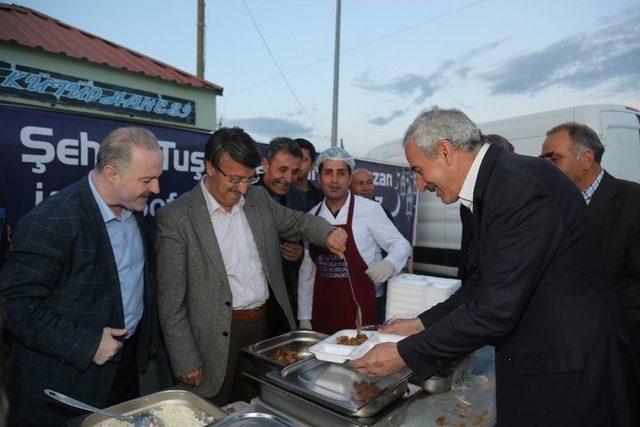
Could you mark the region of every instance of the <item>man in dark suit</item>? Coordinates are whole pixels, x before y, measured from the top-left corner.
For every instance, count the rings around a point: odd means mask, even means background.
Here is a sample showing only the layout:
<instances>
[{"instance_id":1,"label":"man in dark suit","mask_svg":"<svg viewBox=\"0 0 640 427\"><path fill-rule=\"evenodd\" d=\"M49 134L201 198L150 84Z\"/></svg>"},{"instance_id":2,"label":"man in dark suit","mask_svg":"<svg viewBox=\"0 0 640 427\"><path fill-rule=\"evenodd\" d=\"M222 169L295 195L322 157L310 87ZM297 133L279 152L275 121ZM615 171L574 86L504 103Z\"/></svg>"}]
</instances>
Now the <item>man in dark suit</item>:
<instances>
[{"instance_id":1,"label":"man in dark suit","mask_svg":"<svg viewBox=\"0 0 640 427\"><path fill-rule=\"evenodd\" d=\"M541 157L550 160L576 184L588 206L586 214L599 233L602 259L613 279L618 297L635 331L640 333L640 184L616 178L607 173L600 165L605 149L598 136L592 129L583 124L571 122L556 126L547 132L547 137L543 145Z\"/></svg>"},{"instance_id":2,"label":"man in dark suit","mask_svg":"<svg viewBox=\"0 0 640 427\"><path fill-rule=\"evenodd\" d=\"M293 141L299 145L303 155L301 166L301 171L295 183L298 188L303 191L307 199L307 207L304 212L306 212L322 201L324 197L323 191L310 180L308 178L310 173L315 170L315 165L317 157L317 153L313 144L309 141L303 138L297 138Z\"/></svg>"},{"instance_id":3,"label":"man in dark suit","mask_svg":"<svg viewBox=\"0 0 640 427\"><path fill-rule=\"evenodd\" d=\"M471 244L473 237L472 214L471 210L462 203L460 205L460 217L462 226L460 255L459 257L457 278L461 279L463 285L466 281L467 277L473 273L474 266L468 264L469 258L469 253L471 249ZM483 138L485 143L494 144L499 146L511 152L514 152L514 146L505 138L500 135L494 134L484 135Z\"/></svg>"},{"instance_id":4,"label":"man in dark suit","mask_svg":"<svg viewBox=\"0 0 640 427\"><path fill-rule=\"evenodd\" d=\"M599 260L595 233L588 224L585 205L574 185L557 169L537 158L517 155L492 144L484 144L477 126L461 111L433 109L420 114L406 133L404 143L406 155L420 189L434 191L446 205L459 200L473 211L474 262L478 264L476 272L450 299L421 314L418 318L394 322L382 331L412 335L397 343L380 344L352 366L361 372L380 375L396 371L407 363L420 378L428 377L448 362L488 344L495 346L497 421L500 426L601 425L639 425L638 386L631 353L630 334L606 273Z\"/></svg>"},{"instance_id":5,"label":"man in dark suit","mask_svg":"<svg viewBox=\"0 0 640 427\"><path fill-rule=\"evenodd\" d=\"M94 170L86 177L40 203L18 223L12 246L0 275L0 296L5 302L7 330L15 337L7 365L7 388L10 404L9 425L59 426L80 413L47 398L42 390L49 388L98 407L109 406L138 396L138 371L144 368L148 355L151 323L155 317L155 292L150 282L140 217L133 212L143 211L149 197L159 192L158 178L162 172L162 151L153 134L143 128L130 127L113 130L101 144Z\"/></svg>"},{"instance_id":6,"label":"man in dark suit","mask_svg":"<svg viewBox=\"0 0 640 427\"><path fill-rule=\"evenodd\" d=\"M303 155L299 145L290 138L280 137L272 140L268 146L266 158L261 159L264 172L257 184L265 188L274 201L295 211L308 212L308 196L301 190L295 184L301 172L301 166ZM282 240L280 247L282 258L283 272L291 306L294 312L294 317L297 318L298 273L304 251L302 242L297 242ZM273 332L279 332L277 325Z\"/></svg>"}]
</instances>

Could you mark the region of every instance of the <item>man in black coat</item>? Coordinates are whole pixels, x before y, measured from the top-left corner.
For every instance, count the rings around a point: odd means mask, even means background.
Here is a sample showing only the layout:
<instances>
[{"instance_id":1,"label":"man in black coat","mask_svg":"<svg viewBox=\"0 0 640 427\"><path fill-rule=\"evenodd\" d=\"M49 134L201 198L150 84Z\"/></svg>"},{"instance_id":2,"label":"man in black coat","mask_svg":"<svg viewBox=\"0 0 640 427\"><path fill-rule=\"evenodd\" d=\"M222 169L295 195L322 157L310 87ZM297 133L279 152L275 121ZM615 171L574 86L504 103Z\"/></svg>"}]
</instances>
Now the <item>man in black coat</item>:
<instances>
[{"instance_id":1,"label":"man in black coat","mask_svg":"<svg viewBox=\"0 0 640 427\"><path fill-rule=\"evenodd\" d=\"M469 253L471 249L471 244L473 237L472 214L471 210L462 203L460 205L460 217L462 226L461 239L461 245L458 266L457 278L462 280L463 285L466 281L467 277L473 273L473 268L475 267L469 265ZM514 152L514 146L505 138L500 135L494 134L491 134L483 136L484 142L497 145L511 152Z\"/></svg>"},{"instance_id":2,"label":"man in black coat","mask_svg":"<svg viewBox=\"0 0 640 427\"><path fill-rule=\"evenodd\" d=\"M307 213L308 200L304 192L294 185L301 172L301 165L303 154L299 146L294 140L284 137L273 138L268 147L266 158L263 159L264 174L260 178L258 184L264 187L276 202L293 210ZM295 318L297 318L297 295L298 273L302 260L304 249L301 242L281 241L280 251L281 250L283 270L287 290Z\"/></svg>"},{"instance_id":3,"label":"man in black coat","mask_svg":"<svg viewBox=\"0 0 640 427\"><path fill-rule=\"evenodd\" d=\"M295 183L296 187L302 191L307 200L307 207L304 212L308 212L310 210L324 199L324 192L310 180L308 179L310 172L314 171L316 160L318 155L314 146L311 142L303 138L297 138L293 141L298 144L302 152L303 156L300 173Z\"/></svg>"},{"instance_id":4,"label":"man in black coat","mask_svg":"<svg viewBox=\"0 0 640 427\"><path fill-rule=\"evenodd\" d=\"M598 136L592 129L583 124L569 122L556 126L547 132L547 137L543 145L541 157L550 160L571 179L581 192L587 206L587 216L599 233L602 257L601 261L607 268L612 277L619 300L625 311L633 329L640 335L640 184L616 178L607 173L600 165L605 149Z\"/></svg>"},{"instance_id":5,"label":"man in black coat","mask_svg":"<svg viewBox=\"0 0 640 427\"><path fill-rule=\"evenodd\" d=\"M633 365L629 332L606 272L600 262L595 233L588 224L584 202L570 180L551 165L535 158L517 155L491 144L484 144L476 125L459 111L435 109L421 113L404 136L405 152L420 189L434 191L446 205L459 200L473 211L474 261L478 266L474 275L448 300L423 313L417 318L394 322L382 331L412 335L399 342L379 344L352 365L361 372L380 376L398 370L407 363L418 377L427 378L450 361L488 344L495 346L497 419L500 426L603 425L637 426L640 421L637 378Z\"/></svg>"}]
</instances>

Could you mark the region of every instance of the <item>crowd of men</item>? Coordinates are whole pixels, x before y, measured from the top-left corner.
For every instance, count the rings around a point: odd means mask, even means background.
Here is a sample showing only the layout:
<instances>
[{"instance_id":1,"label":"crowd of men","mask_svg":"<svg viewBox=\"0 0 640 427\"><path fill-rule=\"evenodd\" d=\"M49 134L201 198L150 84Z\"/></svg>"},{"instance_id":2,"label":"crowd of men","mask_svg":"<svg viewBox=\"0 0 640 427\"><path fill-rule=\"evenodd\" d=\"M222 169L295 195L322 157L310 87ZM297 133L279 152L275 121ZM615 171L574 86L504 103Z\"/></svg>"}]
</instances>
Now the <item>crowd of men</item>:
<instances>
[{"instance_id":1,"label":"crowd of men","mask_svg":"<svg viewBox=\"0 0 640 427\"><path fill-rule=\"evenodd\" d=\"M359 310L364 324L384 323L385 281L402 271L411 253L411 246L393 224L393 217L376 200L371 171L356 168L355 160L345 149L333 147L318 153L307 139L274 138L263 159L253 138L240 128L221 128L212 134L204 147L205 175L198 185L156 212L155 245L149 248L141 214L150 196L158 193L164 155L154 135L141 127L116 128L102 141L94 168L87 176L39 204L17 223L0 275L0 291L4 312L4 327L12 339L4 380L10 405L8 425L63 425L81 414L44 396L43 389L51 389L98 407L107 407L139 396L139 374L145 371L159 329L176 383L221 406L252 397L240 374L245 368L242 347L300 327L327 333L353 328ZM446 205L460 200L464 256L459 275L465 283L452 297L413 319L394 320L381 330L408 336L399 342L379 344L351 366L369 375L388 375L408 365L418 378L427 378L452 362L485 345L495 346L498 425L638 425L640 421L640 364L638 341L640 330L640 184L613 178L600 165L605 149L593 130L578 123L564 123L548 131L540 159L514 153L512 144L498 136L483 136L475 124L460 111L433 108L420 114L406 132L402 145L420 191L433 191ZM315 169L319 186L308 179ZM261 165L265 174L255 175Z\"/></svg>"}]
</instances>

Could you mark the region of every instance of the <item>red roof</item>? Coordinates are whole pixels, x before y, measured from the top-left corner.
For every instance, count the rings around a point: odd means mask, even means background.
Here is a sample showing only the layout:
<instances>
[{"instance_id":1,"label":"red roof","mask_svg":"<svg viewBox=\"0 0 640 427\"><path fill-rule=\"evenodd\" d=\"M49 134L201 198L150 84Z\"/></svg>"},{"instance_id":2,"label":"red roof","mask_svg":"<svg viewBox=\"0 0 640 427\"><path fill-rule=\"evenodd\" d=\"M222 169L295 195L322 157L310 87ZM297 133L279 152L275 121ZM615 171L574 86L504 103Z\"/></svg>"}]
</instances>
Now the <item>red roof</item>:
<instances>
[{"instance_id":1,"label":"red roof","mask_svg":"<svg viewBox=\"0 0 640 427\"><path fill-rule=\"evenodd\" d=\"M69 57L132 72L139 73L184 85L211 89L222 95L223 88L217 85L147 56L111 42L67 24L32 9L16 5L0 4L0 41L13 42L23 46L42 49L48 52L65 55Z\"/></svg>"}]
</instances>

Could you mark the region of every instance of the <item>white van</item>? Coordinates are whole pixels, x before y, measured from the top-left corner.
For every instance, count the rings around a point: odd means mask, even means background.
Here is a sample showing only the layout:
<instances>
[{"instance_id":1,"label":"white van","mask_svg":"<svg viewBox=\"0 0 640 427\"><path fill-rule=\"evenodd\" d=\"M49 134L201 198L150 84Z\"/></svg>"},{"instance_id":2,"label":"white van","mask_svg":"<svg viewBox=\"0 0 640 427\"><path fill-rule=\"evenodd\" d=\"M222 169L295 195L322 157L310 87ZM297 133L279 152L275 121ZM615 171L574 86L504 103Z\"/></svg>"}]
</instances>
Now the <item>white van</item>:
<instances>
[{"instance_id":1,"label":"white van","mask_svg":"<svg viewBox=\"0 0 640 427\"><path fill-rule=\"evenodd\" d=\"M570 121L583 123L595 130L606 148L601 165L615 177L640 182L640 112L633 108L617 105L600 104L572 107L478 124L484 134L498 134L508 139L514 145L516 153L528 155L539 156L546 131L559 124ZM414 270L425 273L448 276L455 276L457 271L461 236L461 224L459 216L459 204L444 205L434 193L419 193L417 223L414 246ZM372 149L364 157L380 161L407 164L400 140L395 140Z\"/></svg>"}]
</instances>

